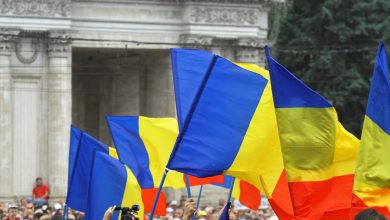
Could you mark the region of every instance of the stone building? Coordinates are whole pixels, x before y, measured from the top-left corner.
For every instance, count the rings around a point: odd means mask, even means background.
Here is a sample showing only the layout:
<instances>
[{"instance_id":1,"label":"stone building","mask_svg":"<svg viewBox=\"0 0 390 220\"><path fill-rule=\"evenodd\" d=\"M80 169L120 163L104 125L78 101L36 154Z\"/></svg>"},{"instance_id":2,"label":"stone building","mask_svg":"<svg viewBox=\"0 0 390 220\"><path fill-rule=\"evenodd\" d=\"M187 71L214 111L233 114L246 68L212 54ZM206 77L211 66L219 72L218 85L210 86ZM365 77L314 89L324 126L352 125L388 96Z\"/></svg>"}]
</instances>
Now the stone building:
<instances>
[{"instance_id":1,"label":"stone building","mask_svg":"<svg viewBox=\"0 0 390 220\"><path fill-rule=\"evenodd\" d=\"M108 144L111 142L103 114L122 115L141 115L157 117L166 116L175 116L175 108L170 64L169 47L193 47L207 49L235 61L264 64L262 47L267 35L267 13L272 0L52 0L0 0L0 200L9 200L25 195L30 195L35 177L42 176L51 187L51 197L55 199L66 196L67 180L67 163L69 143L69 128L72 123Z\"/></svg>"}]
</instances>

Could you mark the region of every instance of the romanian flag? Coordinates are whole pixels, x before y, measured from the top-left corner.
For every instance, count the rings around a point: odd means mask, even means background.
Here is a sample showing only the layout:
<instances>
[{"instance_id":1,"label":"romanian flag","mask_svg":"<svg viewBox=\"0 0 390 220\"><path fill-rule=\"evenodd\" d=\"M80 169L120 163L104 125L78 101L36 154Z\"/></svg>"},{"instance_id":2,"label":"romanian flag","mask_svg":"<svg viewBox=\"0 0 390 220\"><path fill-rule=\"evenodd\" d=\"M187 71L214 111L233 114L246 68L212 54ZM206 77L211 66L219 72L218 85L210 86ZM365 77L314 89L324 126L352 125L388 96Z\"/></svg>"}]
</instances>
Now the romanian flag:
<instances>
[{"instance_id":1,"label":"romanian flag","mask_svg":"<svg viewBox=\"0 0 390 220\"><path fill-rule=\"evenodd\" d=\"M68 187L68 191L66 204L73 209L84 212L86 212L87 208L87 203L88 193L90 181L90 176L92 168L92 163L95 152L101 152L111 156L112 157L117 158L115 149L111 148L97 140L85 132L81 132L80 142L78 147L70 180L70 184Z\"/></svg>"},{"instance_id":2,"label":"romanian flag","mask_svg":"<svg viewBox=\"0 0 390 220\"><path fill-rule=\"evenodd\" d=\"M352 217L358 212L369 207L373 208L390 218L390 87L389 74L386 50L381 42L378 49L374 71L368 101L362 134L360 151L355 175L355 179L353 191L353 208Z\"/></svg>"},{"instance_id":3,"label":"romanian flag","mask_svg":"<svg viewBox=\"0 0 390 220\"><path fill-rule=\"evenodd\" d=\"M260 179L258 175L250 180L241 177L239 173L250 173L259 160L247 160L255 155L250 150L258 147L258 132L251 132L254 116L268 81L263 76L247 70L221 57L202 50L184 49L172 49L171 53L177 113L180 133L168 164L168 168L199 177L206 177L225 173L247 181L259 183ZM262 122L256 126L263 126L267 122Z\"/></svg>"},{"instance_id":4,"label":"romanian flag","mask_svg":"<svg viewBox=\"0 0 390 220\"><path fill-rule=\"evenodd\" d=\"M178 134L177 120L173 118L149 118L141 116L106 116L106 117L119 158L127 164L134 173L143 189L158 188L163 175L164 171ZM182 173L172 171L168 173L164 186L168 187L172 187L177 189L185 187L185 179ZM190 176L189 181L191 186L204 184L219 183L223 182L223 175L206 178L198 178Z\"/></svg>"},{"instance_id":5,"label":"romanian flag","mask_svg":"<svg viewBox=\"0 0 390 220\"><path fill-rule=\"evenodd\" d=\"M137 216L139 219L143 219L144 211L142 199L141 189L134 175L130 169L119 161L109 156L108 154L96 151L93 161L93 165L90 178L90 182L88 196L88 204L85 219L90 220L103 219L104 214L107 209L112 206L131 207L134 205L139 205L140 209ZM121 219L119 212L115 212L111 219Z\"/></svg>"},{"instance_id":6,"label":"romanian flag","mask_svg":"<svg viewBox=\"0 0 390 220\"><path fill-rule=\"evenodd\" d=\"M351 194L354 176L354 172L359 144L359 140L345 130L338 121L337 113L331 104L321 96L309 88L270 56L268 47L266 53L271 77L272 89L278 126L284 161L294 211L295 219L315 220L319 219L330 220L348 220L351 207Z\"/></svg>"},{"instance_id":7,"label":"romanian flag","mask_svg":"<svg viewBox=\"0 0 390 220\"><path fill-rule=\"evenodd\" d=\"M264 89L260 100L257 100L256 107L247 128L243 139L233 161L224 160L224 166L220 167L215 167L223 158L224 153L230 152L218 153L234 143L232 142L220 147L214 152L210 152L209 149L202 149L202 151L197 148L196 141L204 141L203 138L194 138L191 152L184 151L181 160L186 159L180 163L181 167L185 164L198 170L213 168L215 172L223 172L229 175L234 176L238 179L243 180L243 184L235 184L236 187L246 184L251 184L266 195L280 219L292 219L292 206L285 173L274 107L271 84L267 83ZM183 127L185 119L189 113L192 103L204 77L210 63L206 62L215 56L207 52L195 50L185 50L172 50L172 66L174 75L175 91L179 127ZM235 68L239 67L253 74L254 73L263 77L264 79L269 80L269 73L265 69L253 64L249 64L239 63L235 65L230 63ZM208 122L203 126L212 129L208 134L216 135L223 131L212 126L222 123L228 124L230 122L221 120L215 124L211 121L202 121L203 122ZM225 112L225 105L214 106L214 102L209 103L210 109L214 112ZM258 200L254 199L252 202L249 198L248 202L240 201L253 209ZM201 162L194 163L191 159L198 155L204 158L205 162ZM235 198L241 198L241 193L232 192ZM225 90L232 88L229 84L225 84ZM218 92L221 96L226 97L223 90ZM240 97L254 96L242 93ZM262 86L262 82L258 82L255 86ZM243 106L247 107L249 106L246 102ZM230 187L229 183L226 187ZM214 146L209 148L214 149Z\"/></svg>"},{"instance_id":8,"label":"romanian flag","mask_svg":"<svg viewBox=\"0 0 390 220\"><path fill-rule=\"evenodd\" d=\"M69 179L67 200L66 204L70 207L76 210L86 212L89 182L90 183L89 175L91 171L93 155L96 151L105 153L118 160L118 156L115 148L110 147L102 143L86 133L72 126L71 139L71 143L70 154L74 154L73 156L69 156L69 167L73 167L72 173ZM157 193L157 189L142 189L142 197L146 212L150 212ZM162 191L156 209L156 214L162 216L166 214L166 199L165 195ZM76 152L74 149L77 147ZM75 158L72 161L71 158Z\"/></svg>"}]
</instances>

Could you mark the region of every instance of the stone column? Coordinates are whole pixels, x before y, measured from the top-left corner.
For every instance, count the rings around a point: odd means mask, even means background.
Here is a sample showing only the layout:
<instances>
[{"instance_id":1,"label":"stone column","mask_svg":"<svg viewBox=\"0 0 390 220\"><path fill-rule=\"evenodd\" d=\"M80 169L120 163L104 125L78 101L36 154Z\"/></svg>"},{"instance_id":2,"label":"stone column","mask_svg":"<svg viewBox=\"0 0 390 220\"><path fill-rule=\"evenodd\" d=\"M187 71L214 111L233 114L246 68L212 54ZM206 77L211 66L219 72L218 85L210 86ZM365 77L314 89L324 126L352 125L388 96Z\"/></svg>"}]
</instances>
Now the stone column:
<instances>
[{"instance_id":1,"label":"stone column","mask_svg":"<svg viewBox=\"0 0 390 220\"><path fill-rule=\"evenodd\" d=\"M13 159L12 150L12 111L11 88L11 74L10 70L11 60L11 52L12 48L13 34L7 31L2 29L1 32L10 34L10 36L0 36L0 196L0 200L9 200L12 195L13 197L13 168L12 157Z\"/></svg>"},{"instance_id":2,"label":"stone column","mask_svg":"<svg viewBox=\"0 0 390 220\"><path fill-rule=\"evenodd\" d=\"M263 46L264 44L264 39L258 38L239 38L236 45L236 50L235 61L240 62L249 63L253 63L263 67L265 66L265 58Z\"/></svg>"},{"instance_id":3,"label":"stone column","mask_svg":"<svg viewBox=\"0 0 390 220\"><path fill-rule=\"evenodd\" d=\"M71 74L72 70L71 65L71 49L69 36L64 32L52 32L49 34L48 51L48 108L47 126L48 130L48 180L51 190L51 197L55 199L66 197L67 183L68 158L71 118Z\"/></svg>"}]
</instances>

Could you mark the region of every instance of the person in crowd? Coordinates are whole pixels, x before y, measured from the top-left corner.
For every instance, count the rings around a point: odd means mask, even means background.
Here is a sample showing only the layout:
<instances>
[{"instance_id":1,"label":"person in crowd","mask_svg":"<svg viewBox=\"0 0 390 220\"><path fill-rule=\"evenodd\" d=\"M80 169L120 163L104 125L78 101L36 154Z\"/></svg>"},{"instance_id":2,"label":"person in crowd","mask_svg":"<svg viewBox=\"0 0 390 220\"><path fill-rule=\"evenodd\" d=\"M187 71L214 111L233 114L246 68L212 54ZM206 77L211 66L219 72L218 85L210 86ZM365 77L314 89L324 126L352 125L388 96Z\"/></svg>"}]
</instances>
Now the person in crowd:
<instances>
[{"instance_id":1,"label":"person in crowd","mask_svg":"<svg viewBox=\"0 0 390 220\"><path fill-rule=\"evenodd\" d=\"M376 210L370 208L362 211L355 216L354 220L388 220L385 216L377 212Z\"/></svg>"},{"instance_id":2,"label":"person in crowd","mask_svg":"<svg viewBox=\"0 0 390 220\"><path fill-rule=\"evenodd\" d=\"M174 218L172 219L176 220L180 220L183 215L183 209L179 208L176 208L174 216Z\"/></svg>"},{"instance_id":3,"label":"person in crowd","mask_svg":"<svg viewBox=\"0 0 390 220\"><path fill-rule=\"evenodd\" d=\"M52 219L55 220L61 220L64 212L63 213L62 205L60 203L56 203L54 206L54 212L52 214Z\"/></svg>"},{"instance_id":4,"label":"person in crowd","mask_svg":"<svg viewBox=\"0 0 390 220\"><path fill-rule=\"evenodd\" d=\"M12 204L12 205L9 206L8 211L7 217L4 218L4 220L22 220L22 217L18 215L18 208L17 206Z\"/></svg>"},{"instance_id":5,"label":"person in crowd","mask_svg":"<svg viewBox=\"0 0 390 220\"><path fill-rule=\"evenodd\" d=\"M48 203L49 195L50 191L48 186L43 184L43 180L41 177L37 177L36 180L36 184L32 191L32 199L34 203L34 205L38 206L46 203L46 204Z\"/></svg>"}]
</instances>

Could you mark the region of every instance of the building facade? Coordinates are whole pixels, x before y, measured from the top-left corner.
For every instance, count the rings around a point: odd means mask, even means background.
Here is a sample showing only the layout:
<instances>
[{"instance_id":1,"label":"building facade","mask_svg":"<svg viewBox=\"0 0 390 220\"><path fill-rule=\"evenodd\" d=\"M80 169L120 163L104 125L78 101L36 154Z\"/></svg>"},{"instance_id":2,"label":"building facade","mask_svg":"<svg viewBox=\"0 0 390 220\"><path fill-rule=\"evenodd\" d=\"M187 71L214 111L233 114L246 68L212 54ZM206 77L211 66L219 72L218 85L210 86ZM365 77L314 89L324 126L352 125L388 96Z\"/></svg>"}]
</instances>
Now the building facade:
<instances>
[{"instance_id":1,"label":"building facade","mask_svg":"<svg viewBox=\"0 0 390 220\"><path fill-rule=\"evenodd\" d=\"M56 199L65 197L67 186L67 164L69 144L69 130L72 123L106 143L111 144L110 136L104 118L104 114L121 115L143 115L153 117L175 117L175 108L169 51L173 47L189 47L206 49L235 61L264 64L264 60L262 47L267 35L267 14L272 0L71 0L0 0L0 200L10 200L26 195L30 195L36 176L42 176L50 186L52 198Z\"/></svg>"}]
</instances>

